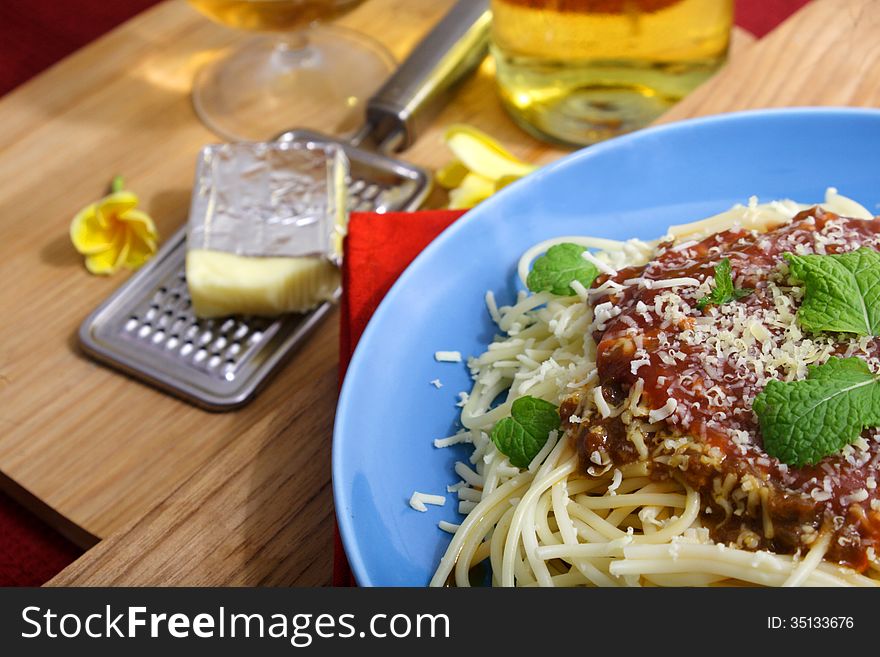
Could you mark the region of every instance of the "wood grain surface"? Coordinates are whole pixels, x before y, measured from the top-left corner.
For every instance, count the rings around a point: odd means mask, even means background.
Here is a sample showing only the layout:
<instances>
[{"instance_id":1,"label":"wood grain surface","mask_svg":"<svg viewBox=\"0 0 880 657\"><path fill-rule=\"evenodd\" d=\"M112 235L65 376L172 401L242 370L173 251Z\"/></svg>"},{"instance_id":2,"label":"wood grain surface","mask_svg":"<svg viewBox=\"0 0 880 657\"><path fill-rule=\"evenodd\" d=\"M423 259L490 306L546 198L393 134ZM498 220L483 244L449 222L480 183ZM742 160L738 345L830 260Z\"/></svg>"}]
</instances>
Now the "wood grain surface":
<instances>
[{"instance_id":1,"label":"wood grain surface","mask_svg":"<svg viewBox=\"0 0 880 657\"><path fill-rule=\"evenodd\" d=\"M329 317L307 344L308 357L295 358L258 400L240 412L210 415L96 364L79 353L74 335L83 318L126 278L125 273L104 279L87 274L67 235L70 218L79 208L101 196L112 176L121 173L155 219L162 236L170 235L186 220L196 155L203 144L218 141L193 115L189 94L193 75L204 62L247 37L208 21L181 0L172 0L146 12L0 100L0 241L2 245L0 307L5 311L0 327L0 471L94 536L105 537L139 518L230 445L247 445L253 450L280 433L307 452L320 446L321 487L329 477L329 436L335 407L338 317ZM453 0L373 0L340 21L386 42L397 57L403 57L450 5ZM329 522L332 503L327 494L321 497L318 524ZM310 411L308 422L291 422L304 408Z\"/></svg>"},{"instance_id":2,"label":"wood grain surface","mask_svg":"<svg viewBox=\"0 0 880 657\"><path fill-rule=\"evenodd\" d=\"M332 548L332 500L329 487L330 436L336 396L337 316L332 316L253 404L235 413L212 416L91 363L78 354L72 337L78 324L123 278L97 279L87 276L67 244L66 227L72 212L101 193L102 181L124 172L167 236L185 217L195 152L213 139L193 117L186 92L204 51L218 51L237 37L207 22L177 0L144 14L0 101L0 235L8 256L0 262L0 272L13 284L3 287L0 306L8 311L0 332L0 470L66 516L104 540L54 580L54 584L312 585L329 583ZM880 6L867 0L818 0L758 44L735 54L729 67L673 111L678 118L750 106L876 103ZM493 133L524 158L543 163L562 154L527 137L511 124L496 103L487 64L405 157L432 168L446 161L441 126L464 120ZM372 0L343 21L381 39L403 56L452 2L432 0Z\"/></svg>"}]
</instances>

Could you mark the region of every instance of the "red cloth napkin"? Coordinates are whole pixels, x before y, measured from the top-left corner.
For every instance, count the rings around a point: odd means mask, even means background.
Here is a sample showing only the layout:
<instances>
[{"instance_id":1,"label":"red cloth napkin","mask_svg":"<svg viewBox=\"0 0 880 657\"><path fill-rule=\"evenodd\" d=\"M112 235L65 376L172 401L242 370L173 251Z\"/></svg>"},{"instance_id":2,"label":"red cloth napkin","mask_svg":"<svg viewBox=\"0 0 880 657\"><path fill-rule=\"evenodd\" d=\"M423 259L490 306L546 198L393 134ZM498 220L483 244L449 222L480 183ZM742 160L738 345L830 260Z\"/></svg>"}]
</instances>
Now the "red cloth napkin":
<instances>
[{"instance_id":1,"label":"red cloth napkin","mask_svg":"<svg viewBox=\"0 0 880 657\"><path fill-rule=\"evenodd\" d=\"M350 219L344 247L345 254L342 272L344 294L341 303L340 359L339 380L341 384L353 352L372 314L392 285L411 262L435 237L460 216L464 212L443 210L411 213L353 214ZM333 582L335 586L352 586L356 585L344 552L337 527L335 542Z\"/></svg>"}]
</instances>

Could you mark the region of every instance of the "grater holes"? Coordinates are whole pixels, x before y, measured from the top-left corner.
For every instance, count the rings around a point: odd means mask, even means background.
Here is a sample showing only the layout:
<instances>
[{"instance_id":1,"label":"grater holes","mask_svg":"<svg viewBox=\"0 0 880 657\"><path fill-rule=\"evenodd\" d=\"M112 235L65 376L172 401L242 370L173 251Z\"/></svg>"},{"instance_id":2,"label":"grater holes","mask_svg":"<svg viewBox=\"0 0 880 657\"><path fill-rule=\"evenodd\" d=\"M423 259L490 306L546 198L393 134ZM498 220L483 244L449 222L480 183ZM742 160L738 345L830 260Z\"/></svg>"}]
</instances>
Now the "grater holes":
<instances>
[{"instance_id":1,"label":"grater holes","mask_svg":"<svg viewBox=\"0 0 880 657\"><path fill-rule=\"evenodd\" d=\"M372 200L377 197L381 190L379 186L375 184L369 184L360 195L361 199L366 200Z\"/></svg>"},{"instance_id":2,"label":"grater holes","mask_svg":"<svg viewBox=\"0 0 880 657\"><path fill-rule=\"evenodd\" d=\"M348 190L349 194L353 196L357 196L364 190L367 185L362 179L356 179L349 185Z\"/></svg>"},{"instance_id":3,"label":"grater holes","mask_svg":"<svg viewBox=\"0 0 880 657\"><path fill-rule=\"evenodd\" d=\"M154 351L155 356L176 361L213 376L221 376L228 381L234 380L237 372L253 353L261 349L268 336L274 334L275 319L260 317L230 317L210 319L200 319L193 316L183 268L160 283L139 307L134 307L122 326L129 335ZM361 190L367 190L367 185L360 185Z\"/></svg>"}]
</instances>

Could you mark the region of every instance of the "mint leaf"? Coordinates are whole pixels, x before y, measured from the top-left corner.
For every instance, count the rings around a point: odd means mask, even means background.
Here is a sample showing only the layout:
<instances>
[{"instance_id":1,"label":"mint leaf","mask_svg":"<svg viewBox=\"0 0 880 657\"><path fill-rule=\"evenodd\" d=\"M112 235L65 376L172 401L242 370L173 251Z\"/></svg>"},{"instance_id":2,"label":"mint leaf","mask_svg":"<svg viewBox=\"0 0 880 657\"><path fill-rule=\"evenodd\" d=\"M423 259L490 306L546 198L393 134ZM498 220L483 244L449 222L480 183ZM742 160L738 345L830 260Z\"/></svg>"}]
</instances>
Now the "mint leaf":
<instances>
[{"instance_id":1,"label":"mint leaf","mask_svg":"<svg viewBox=\"0 0 880 657\"><path fill-rule=\"evenodd\" d=\"M570 286L571 281L577 280L588 289L599 274L598 268L593 264L582 257L587 248L571 243L562 243L551 247L546 253L535 261L526 281L527 287L533 292L549 291L556 295L569 296L576 294Z\"/></svg>"},{"instance_id":2,"label":"mint leaf","mask_svg":"<svg viewBox=\"0 0 880 657\"><path fill-rule=\"evenodd\" d=\"M753 402L753 409L759 421L767 453L785 463L796 466L816 463L826 456L837 453L845 446L854 442L865 427L880 426L880 377L872 373L863 360L852 358L831 358L824 365L808 367L808 377L804 380L793 382L770 381Z\"/></svg>"},{"instance_id":3,"label":"mint leaf","mask_svg":"<svg viewBox=\"0 0 880 657\"><path fill-rule=\"evenodd\" d=\"M702 311L708 305L721 305L729 302L738 300L752 293L754 290L746 288L742 289L734 288L731 272L731 266L728 258L724 258L714 267L715 273L714 278L715 282L715 286L710 294L701 298L697 303L697 308Z\"/></svg>"},{"instance_id":4,"label":"mint leaf","mask_svg":"<svg viewBox=\"0 0 880 657\"><path fill-rule=\"evenodd\" d=\"M853 333L863 336L880 336L880 253L868 247L863 247L853 252L834 255L812 255L800 256L790 253L783 254L790 265L791 277L806 284L804 301L798 312L797 319L802 328L812 332L828 331L833 332Z\"/></svg>"},{"instance_id":5,"label":"mint leaf","mask_svg":"<svg viewBox=\"0 0 880 657\"><path fill-rule=\"evenodd\" d=\"M525 396L514 401L511 410L511 417L505 418L497 422L492 432L491 438L501 452L508 457L512 465L521 468L527 467L545 444L551 431L560 429L560 419L557 407L549 402L530 396Z\"/></svg>"}]
</instances>

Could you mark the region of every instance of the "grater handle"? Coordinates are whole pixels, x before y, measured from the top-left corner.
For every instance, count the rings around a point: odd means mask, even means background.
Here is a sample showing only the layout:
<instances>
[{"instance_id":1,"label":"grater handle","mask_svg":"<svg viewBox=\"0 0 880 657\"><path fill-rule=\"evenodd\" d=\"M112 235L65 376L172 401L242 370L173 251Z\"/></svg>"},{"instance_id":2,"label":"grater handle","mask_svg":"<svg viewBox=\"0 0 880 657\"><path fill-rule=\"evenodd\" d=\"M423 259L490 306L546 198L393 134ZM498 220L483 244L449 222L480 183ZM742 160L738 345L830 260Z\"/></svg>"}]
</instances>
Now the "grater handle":
<instances>
[{"instance_id":1,"label":"grater handle","mask_svg":"<svg viewBox=\"0 0 880 657\"><path fill-rule=\"evenodd\" d=\"M367 126L358 142L368 140L386 152L403 150L412 144L430 117L430 112L455 84L474 70L486 56L491 16L488 0L460 0L418 45L392 76L367 103Z\"/></svg>"}]
</instances>

